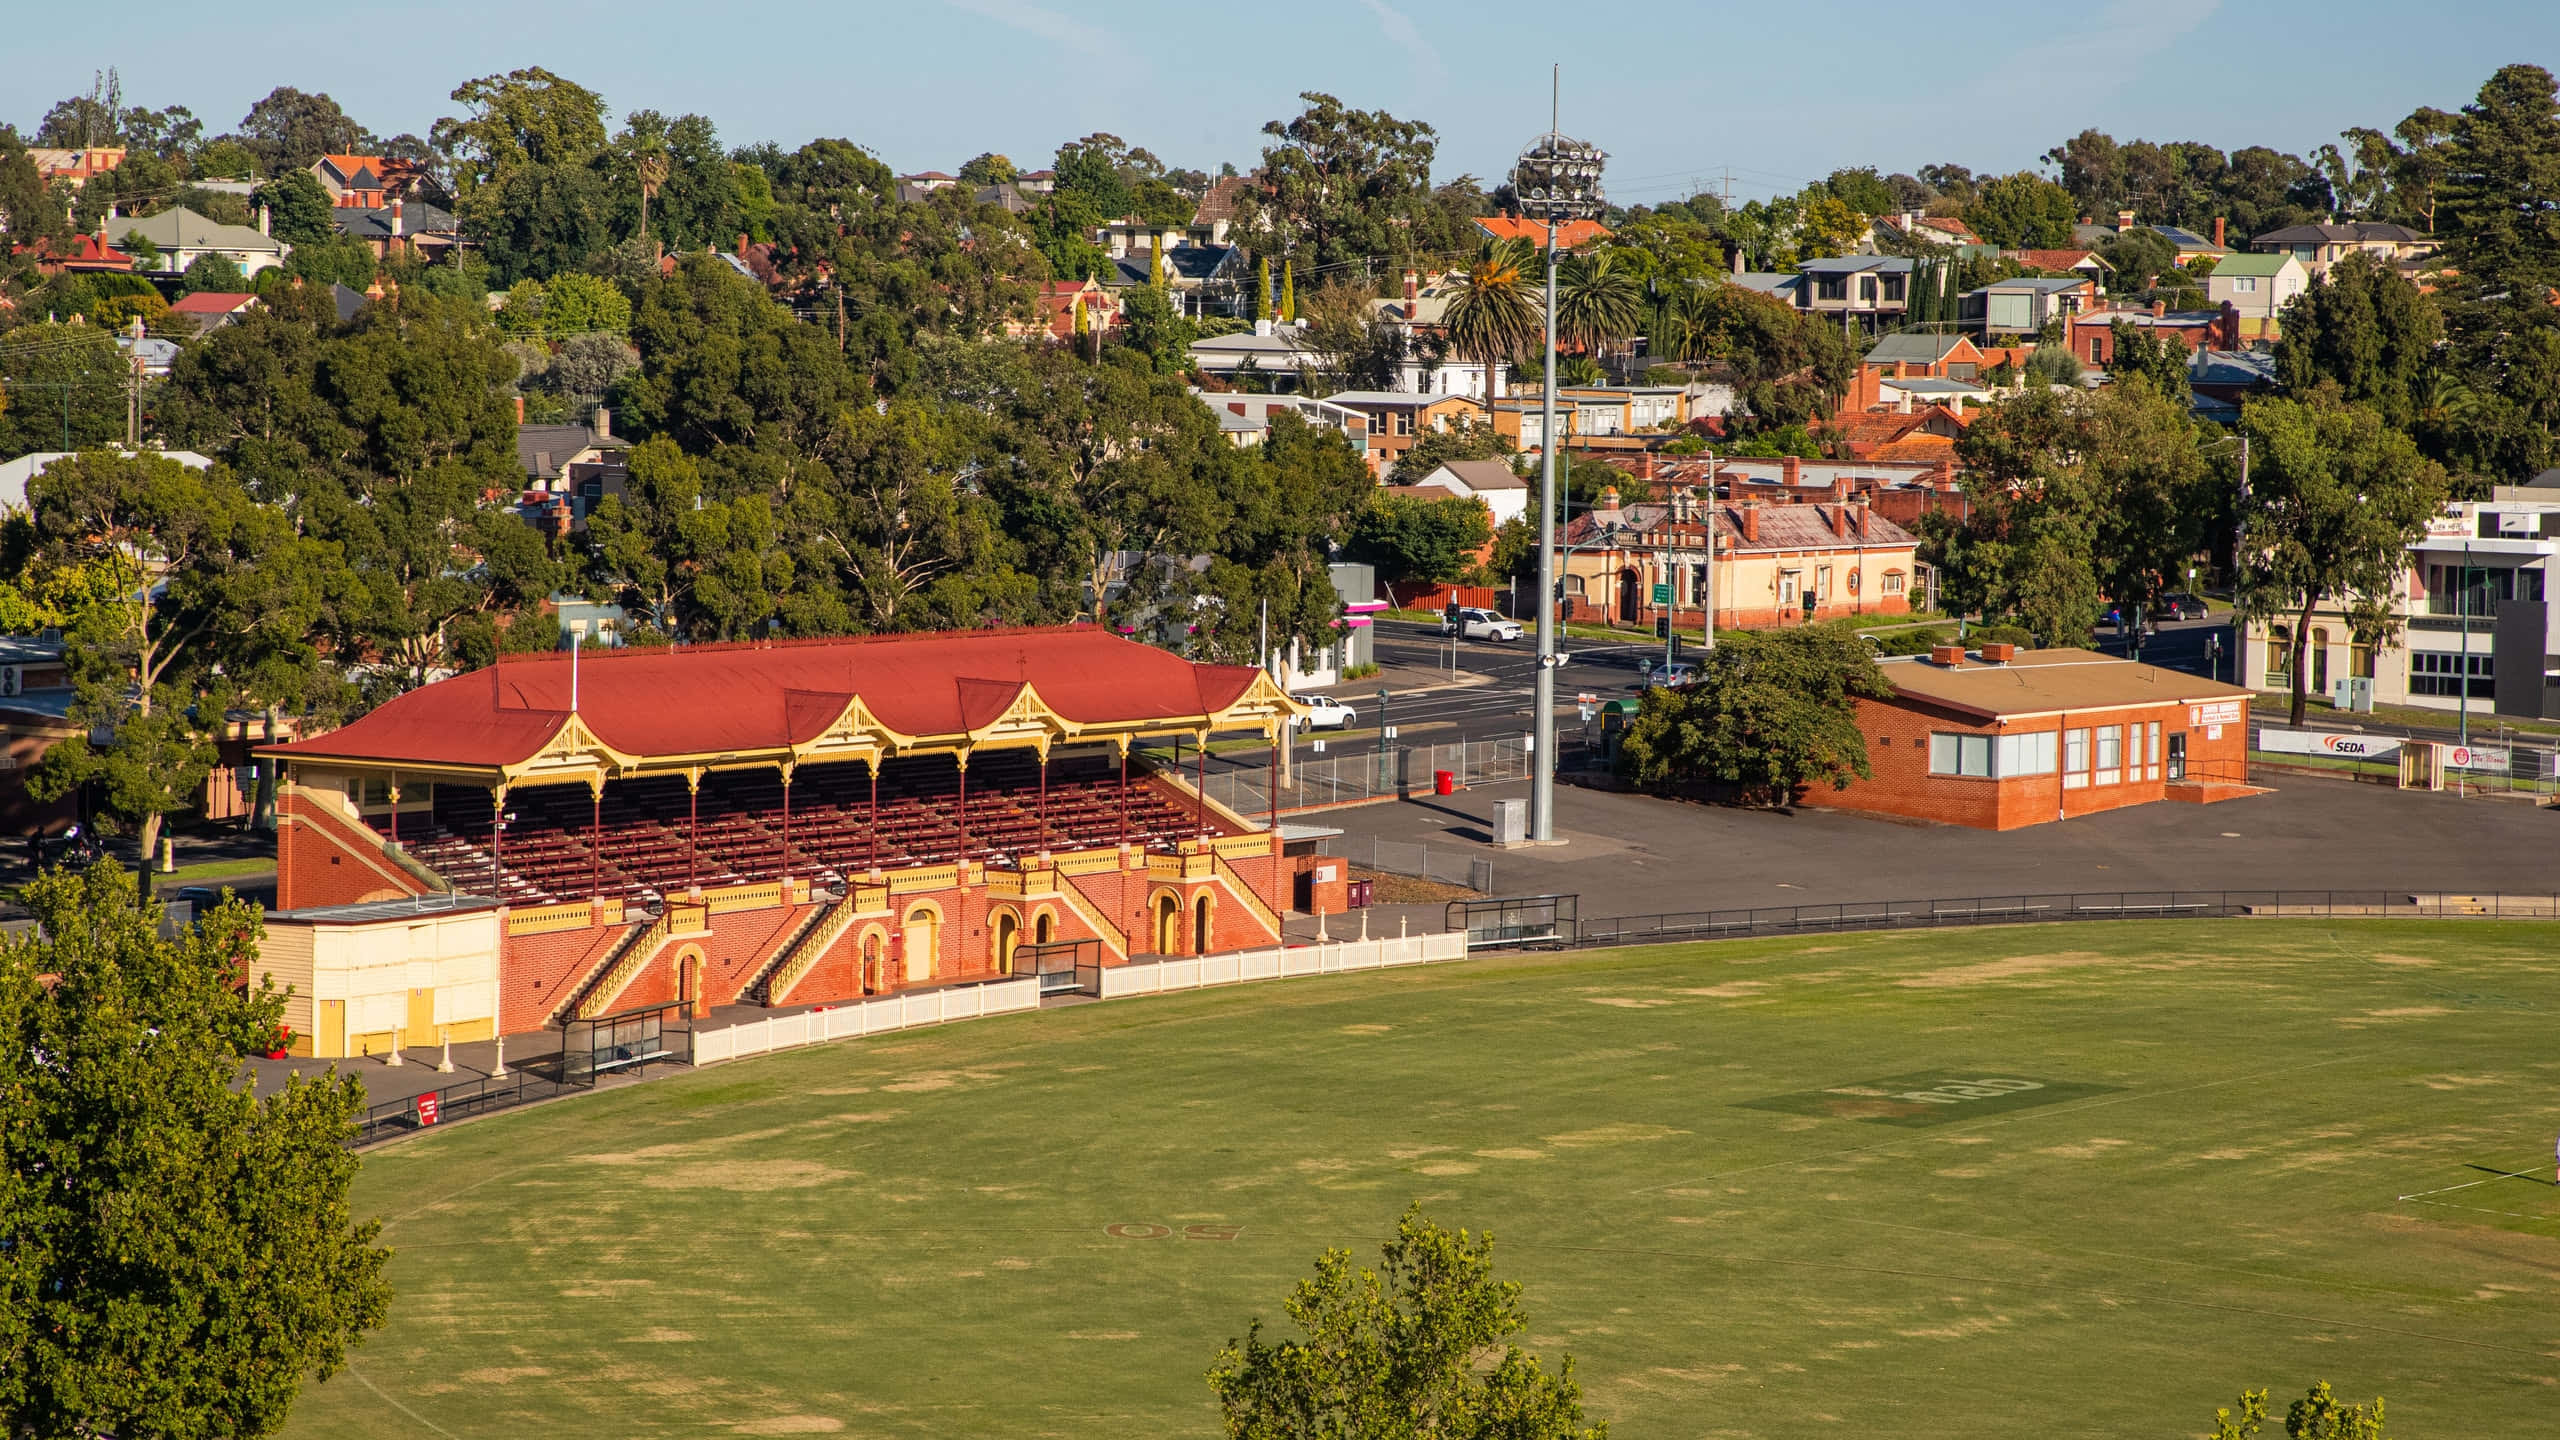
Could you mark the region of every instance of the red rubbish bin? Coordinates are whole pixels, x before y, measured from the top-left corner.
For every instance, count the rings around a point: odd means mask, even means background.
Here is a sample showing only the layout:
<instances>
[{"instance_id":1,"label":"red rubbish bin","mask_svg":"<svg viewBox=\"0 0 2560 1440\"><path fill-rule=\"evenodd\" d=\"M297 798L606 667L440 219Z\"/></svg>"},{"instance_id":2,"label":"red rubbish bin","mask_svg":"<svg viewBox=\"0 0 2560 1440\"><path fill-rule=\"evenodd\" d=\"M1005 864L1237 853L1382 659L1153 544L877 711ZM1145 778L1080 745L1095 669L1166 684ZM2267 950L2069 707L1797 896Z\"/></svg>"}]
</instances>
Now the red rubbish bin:
<instances>
[{"instance_id":1,"label":"red rubbish bin","mask_svg":"<svg viewBox=\"0 0 2560 1440\"><path fill-rule=\"evenodd\" d=\"M1348 881L1347 892L1348 908L1355 909L1367 908L1372 902L1372 891L1373 881L1364 879Z\"/></svg>"},{"instance_id":2,"label":"red rubbish bin","mask_svg":"<svg viewBox=\"0 0 2560 1440\"><path fill-rule=\"evenodd\" d=\"M1436 769L1434 773L1434 794L1441 796L1454 795L1456 787L1454 772L1446 769Z\"/></svg>"}]
</instances>

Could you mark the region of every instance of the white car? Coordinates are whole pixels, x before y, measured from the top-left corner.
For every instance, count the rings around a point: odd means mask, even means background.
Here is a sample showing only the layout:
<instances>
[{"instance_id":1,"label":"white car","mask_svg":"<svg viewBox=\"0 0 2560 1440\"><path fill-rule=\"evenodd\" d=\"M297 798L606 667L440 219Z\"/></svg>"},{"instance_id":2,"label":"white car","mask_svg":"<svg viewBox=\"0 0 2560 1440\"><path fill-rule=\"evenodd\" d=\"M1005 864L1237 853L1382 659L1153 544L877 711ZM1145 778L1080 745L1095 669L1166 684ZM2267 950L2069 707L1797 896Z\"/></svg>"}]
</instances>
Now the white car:
<instances>
[{"instance_id":1,"label":"white car","mask_svg":"<svg viewBox=\"0 0 2560 1440\"><path fill-rule=\"evenodd\" d=\"M1460 635L1466 638L1500 642L1516 641L1524 636L1524 629L1519 623L1502 617L1490 610L1472 607L1460 607L1449 614L1443 624L1442 633Z\"/></svg>"},{"instance_id":2,"label":"white car","mask_svg":"<svg viewBox=\"0 0 2560 1440\"><path fill-rule=\"evenodd\" d=\"M1357 720L1355 708L1327 695L1317 694L1302 694L1289 697L1295 702L1307 708L1309 712L1297 722L1304 728L1311 730L1327 729L1346 730Z\"/></svg>"}]
</instances>

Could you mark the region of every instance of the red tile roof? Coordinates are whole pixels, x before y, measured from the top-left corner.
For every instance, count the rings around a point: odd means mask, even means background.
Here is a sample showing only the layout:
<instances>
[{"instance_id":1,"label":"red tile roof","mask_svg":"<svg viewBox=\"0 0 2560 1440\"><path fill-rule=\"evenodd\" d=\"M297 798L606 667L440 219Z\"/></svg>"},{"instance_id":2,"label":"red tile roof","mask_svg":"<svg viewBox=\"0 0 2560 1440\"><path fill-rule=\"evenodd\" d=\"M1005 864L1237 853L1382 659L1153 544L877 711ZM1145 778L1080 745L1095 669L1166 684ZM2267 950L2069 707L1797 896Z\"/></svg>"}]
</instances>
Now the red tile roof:
<instances>
[{"instance_id":1,"label":"red tile roof","mask_svg":"<svg viewBox=\"0 0 2560 1440\"><path fill-rule=\"evenodd\" d=\"M2030 249L2014 252L2019 262L2035 269L2051 271L2070 271L2096 256L2096 252L2089 249ZM2098 263L2105 265L2101 257Z\"/></svg>"},{"instance_id":2,"label":"red tile roof","mask_svg":"<svg viewBox=\"0 0 2560 1440\"><path fill-rule=\"evenodd\" d=\"M58 246L50 242L32 246L13 246L13 254L34 254L40 267L69 267L90 270L131 270L134 263L130 257L93 234L84 233L70 238L67 246Z\"/></svg>"},{"instance_id":3,"label":"red tile roof","mask_svg":"<svg viewBox=\"0 0 2560 1440\"><path fill-rule=\"evenodd\" d=\"M1004 713L1027 685L1055 713L1078 725L1122 725L1178 721L1222 710L1245 693L1259 673L1251 666L1198 665L1088 625L737 645L704 645L580 656L575 716L605 745L626 755L653 758L738 754L806 743L824 733L857 697L885 728L910 738L952 737L983 727ZM572 665L566 653L524 657L412 691L329 735L261 750L293 758L334 758L491 768L519 763L538 754L571 718Z\"/></svg>"},{"instance_id":4,"label":"red tile roof","mask_svg":"<svg viewBox=\"0 0 2560 1440\"><path fill-rule=\"evenodd\" d=\"M184 296L169 306L170 313L215 316L229 314L257 301L256 295L216 292L197 292Z\"/></svg>"}]
</instances>

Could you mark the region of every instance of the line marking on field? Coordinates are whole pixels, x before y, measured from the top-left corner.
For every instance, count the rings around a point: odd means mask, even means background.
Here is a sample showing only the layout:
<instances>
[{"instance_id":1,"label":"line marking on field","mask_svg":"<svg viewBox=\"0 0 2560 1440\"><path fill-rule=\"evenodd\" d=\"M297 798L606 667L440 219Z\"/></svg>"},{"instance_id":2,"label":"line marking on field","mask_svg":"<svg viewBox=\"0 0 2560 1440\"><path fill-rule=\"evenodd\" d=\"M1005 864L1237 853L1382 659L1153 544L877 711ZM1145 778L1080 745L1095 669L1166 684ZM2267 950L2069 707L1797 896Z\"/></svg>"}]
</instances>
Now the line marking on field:
<instances>
[{"instance_id":1,"label":"line marking on field","mask_svg":"<svg viewBox=\"0 0 2560 1440\"><path fill-rule=\"evenodd\" d=\"M2500 1171L2480 1180L2397 1196L2400 1201L2414 1201L2424 1197L2454 1192L2492 1183L2500 1179L2525 1179L2537 1184L2543 1183L2539 1174L2534 1172L2508 1172Z\"/></svg>"},{"instance_id":2,"label":"line marking on field","mask_svg":"<svg viewBox=\"0 0 2560 1440\"><path fill-rule=\"evenodd\" d=\"M1833 1222L1872 1226L2020 1248L2061 1262L2092 1257L2145 1265L2172 1265L2203 1270L2219 1275L2281 1281L2298 1284L2306 1281L2303 1275L2251 1270L2167 1256L2135 1254L2083 1247L2059 1246L2046 1239L2026 1239L1842 1215ZM2423 1298L2425 1292L2323 1279L2320 1283L2331 1288L2407 1298Z\"/></svg>"},{"instance_id":3,"label":"line marking on field","mask_svg":"<svg viewBox=\"0 0 2560 1440\"><path fill-rule=\"evenodd\" d=\"M2129 1090L2121 1094L2079 1103L2031 1108L1930 1130L1930 1139L2002 1124L2014 1124L2026 1119L2067 1117L2106 1106L2203 1090L2353 1062L2366 1057L2359 1053L2306 1064L2238 1075L2190 1085L2150 1090ZM1846 1156L1897 1149L1926 1141L1910 1138L1832 1150L1682 1178L1629 1190L1628 1195L1645 1195L1670 1188L1773 1169L1793 1167Z\"/></svg>"},{"instance_id":4,"label":"line marking on field","mask_svg":"<svg viewBox=\"0 0 2560 1440\"><path fill-rule=\"evenodd\" d=\"M2006 1286L2072 1294L2103 1301L2152 1302L2179 1308L2256 1316L2442 1343L2461 1347L2548 1359L2552 1352L2328 1317L2195 1300L2139 1290L2114 1291L2070 1286L2013 1276L1997 1278L1957 1273L1754 1255L1720 1255L1646 1247L1574 1245L1512 1240L1506 1245L1575 1252L1818 1269L1851 1273L1958 1282L1993 1287Z\"/></svg>"},{"instance_id":5,"label":"line marking on field","mask_svg":"<svg viewBox=\"0 0 2560 1440\"><path fill-rule=\"evenodd\" d=\"M2560 1216L2541 1214L2492 1210L2481 1207L2460 1205L2450 1202L2403 1197L2408 1203L2463 1210L2472 1213L2480 1213L2545 1222L2560 1220Z\"/></svg>"},{"instance_id":6,"label":"line marking on field","mask_svg":"<svg viewBox=\"0 0 2560 1440\"><path fill-rule=\"evenodd\" d=\"M351 1362L346 1367L347 1371L364 1384L366 1388L393 1408L427 1429L449 1440L462 1440L459 1437L423 1417L383 1390Z\"/></svg>"}]
</instances>

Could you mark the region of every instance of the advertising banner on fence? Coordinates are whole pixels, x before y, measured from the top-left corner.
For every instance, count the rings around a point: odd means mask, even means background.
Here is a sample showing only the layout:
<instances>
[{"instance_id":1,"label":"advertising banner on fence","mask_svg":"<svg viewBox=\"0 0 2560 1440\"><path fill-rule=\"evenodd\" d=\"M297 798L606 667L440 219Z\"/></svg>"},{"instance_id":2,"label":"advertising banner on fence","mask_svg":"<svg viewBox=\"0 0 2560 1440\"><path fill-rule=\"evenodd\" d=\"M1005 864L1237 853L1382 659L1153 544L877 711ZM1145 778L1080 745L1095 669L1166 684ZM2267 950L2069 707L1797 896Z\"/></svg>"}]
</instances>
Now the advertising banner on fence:
<instances>
[{"instance_id":1,"label":"advertising banner on fence","mask_svg":"<svg viewBox=\"0 0 2560 1440\"><path fill-rule=\"evenodd\" d=\"M2508 749L2453 745L2445 746L2445 757L2447 765L2458 769L2507 773L2511 763L2511 753Z\"/></svg>"},{"instance_id":2,"label":"advertising banner on fence","mask_svg":"<svg viewBox=\"0 0 2560 1440\"><path fill-rule=\"evenodd\" d=\"M2386 759L2396 754L2404 743L2399 737L2321 732L2298 732L2266 729L2260 731L2256 747L2259 751L2281 754L2305 754L2364 760Z\"/></svg>"}]
</instances>

